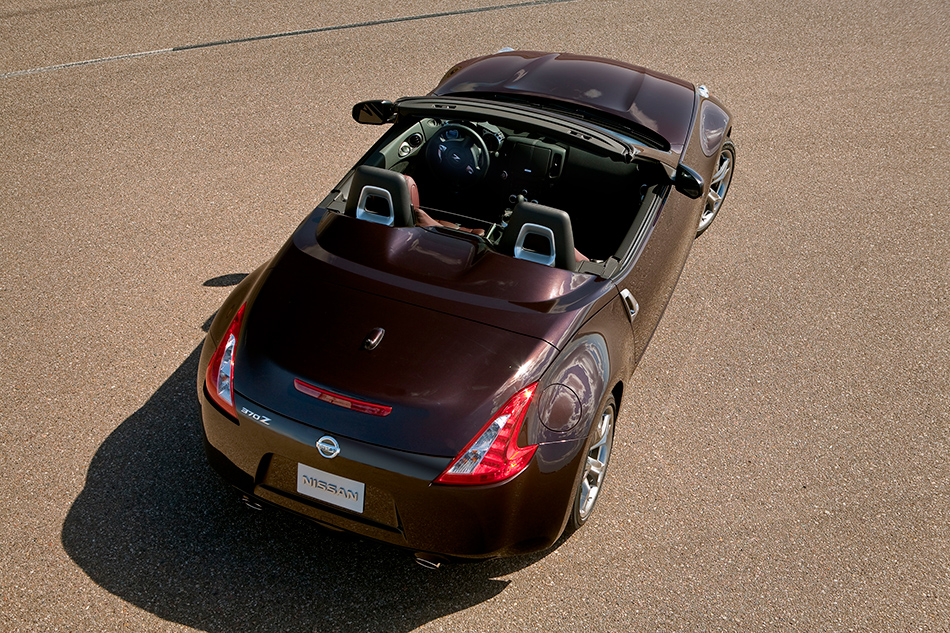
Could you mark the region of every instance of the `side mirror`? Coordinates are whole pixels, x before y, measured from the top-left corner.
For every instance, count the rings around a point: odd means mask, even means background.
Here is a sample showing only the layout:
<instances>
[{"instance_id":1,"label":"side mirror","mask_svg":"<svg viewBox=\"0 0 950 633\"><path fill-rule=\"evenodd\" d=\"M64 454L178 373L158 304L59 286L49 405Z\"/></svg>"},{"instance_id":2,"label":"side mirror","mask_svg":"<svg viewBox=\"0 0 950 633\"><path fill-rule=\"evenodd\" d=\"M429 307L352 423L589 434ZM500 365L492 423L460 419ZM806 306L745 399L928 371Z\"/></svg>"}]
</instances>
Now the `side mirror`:
<instances>
[{"instance_id":1,"label":"side mirror","mask_svg":"<svg viewBox=\"0 0 950 633\"><path fill-rule=\"evenodd\" d=\"M689 198L696 199L702 196L704 184L701 176L695 171L684 165L680 164L676 171L674 183L675 189Z\"/></svg>"},{"instance_id":2,"label":"side mirror","mask_svg":"<svg viewBox=\"0 0 950 633\"><path fill-rule=\"evenodd\" d=\"M389 101L379 100L372 100L358 103L353 107L352 112L353 119L359 123L363 124L380 125L391 122L395 120L396 109L395 104Z\"/></svg>"}]
</instances>

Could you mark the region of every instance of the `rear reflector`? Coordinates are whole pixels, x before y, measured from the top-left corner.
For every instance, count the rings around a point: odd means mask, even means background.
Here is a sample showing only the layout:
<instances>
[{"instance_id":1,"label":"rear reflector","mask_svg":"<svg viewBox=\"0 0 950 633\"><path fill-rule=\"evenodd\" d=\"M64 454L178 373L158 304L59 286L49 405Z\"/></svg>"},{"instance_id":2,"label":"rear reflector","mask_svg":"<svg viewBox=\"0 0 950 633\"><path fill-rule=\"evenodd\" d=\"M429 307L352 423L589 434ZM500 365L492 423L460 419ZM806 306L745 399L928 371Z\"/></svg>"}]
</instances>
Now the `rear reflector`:
<instances>
[{"instance_id":1,"label":"rear reflector","mask_svg":"<svg viewBox=\"0 0 950 633\"><path fill-rule=\"evenodd\" d=\"M363 413L384 417L391 413L393 407L363 401L340 395L295 379L293 384L297 390L325 402L348 409Z\"/></svg>"}]
</instances>

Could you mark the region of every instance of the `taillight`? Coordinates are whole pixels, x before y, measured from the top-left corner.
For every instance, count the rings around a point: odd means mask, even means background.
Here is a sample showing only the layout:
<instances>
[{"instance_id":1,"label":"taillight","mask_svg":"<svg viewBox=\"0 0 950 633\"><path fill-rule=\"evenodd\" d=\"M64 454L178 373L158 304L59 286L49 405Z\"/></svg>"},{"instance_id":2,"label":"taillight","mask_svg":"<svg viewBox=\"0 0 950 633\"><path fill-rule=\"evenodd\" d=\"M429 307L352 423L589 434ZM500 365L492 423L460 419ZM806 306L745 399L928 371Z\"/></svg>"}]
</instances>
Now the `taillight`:
<instances>
[{"instance_id":1,"label":"taillight","mask_svg":"<svg viewBox=\"0 0 950 633\"><path fill-rule=\"evenodd\" d=\"M383 417L388 416L392 410L390 406L372 403L352 398L323 389L307 383L298 379L294 379L294 385L297 390L325 402L351 410Z\"/></svg>"},{"instance_id":2,"label":"taillight","mask_svg":"<svg viewBox=\"0 0 950 633\"><path fill-rule=\"evenodd\" d=\"M236 343L240 333L241 324L245 305L242 305L227 329L212 358L207 369L206 380L207 391L218 405L226 411L237 417L236 410L233 403L234 358Z\"/></svg>"},{"instance_id":3,"label":"taillight","mask_svg":"<svg viewBox=\"0 0 950 633\"><path fill-rule=\"evenodd\" d=\"M537 386L537 382L514 395L498 412L470 443L459 454L439 477L433 483L460 485L479 485L499 482L514 476L520 472L527 466L537 449L537 445L518 446L518 437L527 409Z\"/></svg>"}]
</instances>

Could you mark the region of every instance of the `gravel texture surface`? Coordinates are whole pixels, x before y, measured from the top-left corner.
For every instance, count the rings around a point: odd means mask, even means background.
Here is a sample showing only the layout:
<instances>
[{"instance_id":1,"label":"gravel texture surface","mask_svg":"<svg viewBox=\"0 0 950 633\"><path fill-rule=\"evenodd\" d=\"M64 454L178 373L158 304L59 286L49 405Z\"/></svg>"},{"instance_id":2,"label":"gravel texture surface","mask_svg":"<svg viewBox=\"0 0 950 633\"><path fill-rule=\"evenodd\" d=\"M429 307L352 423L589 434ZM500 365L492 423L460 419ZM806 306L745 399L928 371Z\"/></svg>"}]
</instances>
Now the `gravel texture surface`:
<instances>
[{"instance_id":1,"label":"gravel texture surface","mask_svg":"<svg viewBox=\"0 0 950 633\"><path fill-rule=\"evenodd\" d=\"M365 6L345 2L0 1L0 556L0 631L873 631L950 631L950 113L950 5L939 2L736 2L575 0L540 4L411 0ZM349 107L358 100L425 93L452 63L505 46L613 56L710 86L735 114L738 172L722 213L693 250L666 315L626 392L606 491L590 524L545 555L425 571L404 552L323 532L290 515L246 510L206 465L200 446L194 378L203 330L235 278L267 260L380 131L352 123ZM307 33L197 48L191 46L296 31Z\"/></svg>"}]
</instances>

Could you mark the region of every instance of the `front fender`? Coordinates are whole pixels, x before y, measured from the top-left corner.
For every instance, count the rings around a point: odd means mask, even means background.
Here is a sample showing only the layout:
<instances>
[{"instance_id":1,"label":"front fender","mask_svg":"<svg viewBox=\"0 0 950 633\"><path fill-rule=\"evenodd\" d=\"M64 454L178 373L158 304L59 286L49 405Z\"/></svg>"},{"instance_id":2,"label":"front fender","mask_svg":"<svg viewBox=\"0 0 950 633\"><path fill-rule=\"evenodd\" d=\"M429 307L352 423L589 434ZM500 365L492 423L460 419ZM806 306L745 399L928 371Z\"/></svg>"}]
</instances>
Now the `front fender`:
<instances>
[{"instance_id":1,"label":"front fender","mask_svg":"<svg viewBox=\"0 0 950 633\"><path fill-rule=\"evenodd\" d=\"M733 124L733 118L730 112L720 100L714 96L697 91L697 97L693 115L693 126L686 146L680 158L680 164L693 170L702 178L703 184L701 197L707 195L710 180L718 164L719 153L725 140L730 135Z\"/></svg>"}]
</instances>

